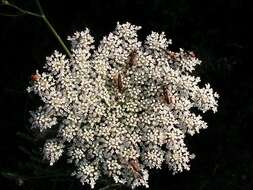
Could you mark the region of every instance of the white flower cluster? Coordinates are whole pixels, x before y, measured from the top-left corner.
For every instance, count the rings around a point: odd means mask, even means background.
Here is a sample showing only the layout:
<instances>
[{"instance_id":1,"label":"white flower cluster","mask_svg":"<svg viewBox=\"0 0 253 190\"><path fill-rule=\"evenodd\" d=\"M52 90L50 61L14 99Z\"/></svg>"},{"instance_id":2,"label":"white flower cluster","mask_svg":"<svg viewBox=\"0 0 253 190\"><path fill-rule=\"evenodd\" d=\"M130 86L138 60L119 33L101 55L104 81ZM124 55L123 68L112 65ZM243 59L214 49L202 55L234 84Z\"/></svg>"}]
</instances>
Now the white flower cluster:
<instances>
[{"instance_id":1,"label":"white flower cluster","mask_svg":"<svg viewBox=\"0 0 253 190\"><path fill-rule=\"evenodd\" d=\"M165 34L153 32L148 36L143 44L137 38L137 32L141 27L128 23L122 24L118 23L115 31L104 37L96 49L93 44L94 40L87 29L82 32L77 32L67 39L71 42L72 57L68 59L56 50L53 55L47 58L44 72L32 75L32 84L27 90L39 95L44 105L31 114L32 127L37 128L42 132L51 128L55 130L55 138L47 140L44 147L44 157L53 165L63 153L69 157L68 161L76 165L76 171L72 173L83 183L88 183L93 188L100 176L106 175L112 177L116 183L121 183L129 185L133 188L137 186L148 186L148 169L161 167L163 163L167 164L169 169L174 173L190 169L189 162L194 156L190 154L184 141L186 134L194 135L201 129L207 128L207 124L203 121L201 116L194 113L191 108L195 107L204 112L208 110L217 111L217 104L218 94L211 89L209 84L199 88L200 78L190 74L201 61L195 57L194 53L182 50L175 52L168 50L171 40L166 38Z\"/></svg>"}]
</instances>

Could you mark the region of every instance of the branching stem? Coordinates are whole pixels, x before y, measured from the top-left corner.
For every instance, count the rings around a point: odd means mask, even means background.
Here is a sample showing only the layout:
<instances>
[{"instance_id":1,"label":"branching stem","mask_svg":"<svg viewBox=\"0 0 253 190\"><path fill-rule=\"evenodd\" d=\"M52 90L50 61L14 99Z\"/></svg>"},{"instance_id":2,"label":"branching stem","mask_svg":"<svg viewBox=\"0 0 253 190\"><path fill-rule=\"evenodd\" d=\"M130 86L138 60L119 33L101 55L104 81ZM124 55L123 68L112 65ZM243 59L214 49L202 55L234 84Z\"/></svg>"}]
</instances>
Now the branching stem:
<instances>
[{"instance_id":1,"label":"branching stem","mask_svg":"<svg viewBox=\"0 0 253 190\"><path fill-rule=\"evenodd\" d=\"M8 6L15 9L21 13L21 14L14 15L8 14L1 14L4 16L14 16L29 15L37 17L42 18L42 19L48 27L50 31L51 31L62 47L68 56L71 57L71 54L69 50L61 38L56 31L52 25L49 21L44 13L44 12L40 3L39 0L36 0L36 3L38 7L40 14L35 13L21 8L17 6L14 4L12 4L7 1L3 1L3 3L2 5Z\"/></svg>"}]
</instances>

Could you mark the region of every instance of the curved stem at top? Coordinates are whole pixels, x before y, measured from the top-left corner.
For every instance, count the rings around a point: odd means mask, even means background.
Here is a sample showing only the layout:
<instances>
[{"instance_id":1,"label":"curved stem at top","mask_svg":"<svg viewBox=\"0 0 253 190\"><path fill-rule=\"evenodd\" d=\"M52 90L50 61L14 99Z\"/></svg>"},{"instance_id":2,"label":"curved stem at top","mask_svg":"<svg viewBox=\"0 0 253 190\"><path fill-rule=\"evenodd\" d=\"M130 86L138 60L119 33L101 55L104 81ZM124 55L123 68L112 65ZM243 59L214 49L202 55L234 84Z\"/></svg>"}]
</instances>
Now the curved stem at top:
<instances>
[{"instance_id":1,"label":"curved stem at top","mask_svg":"<svg viewBox=\"0 0 253 190\"><path fill-rule=\"evenodd\" d=\"M71 54L69 50L61 38L56 31L52 25L49 21L44 13L44 12L40 3L39 0L36 0L36 3L38 7L40 14L39 14L26 10L19 7L14 4L12 4L7 1L3 1L3 4L1 5L5 5L13 8L20 12L22 16L23 15L29 15L37 17L42 18L45 23L48 27L55 37L59 42L62 47L68 56L71 57ZM3 14L1 15L8 16L21 16L19 15L17 15Z\"/></svg>"},{"instance_id":2,"label":"curved stem at top","mask_svg":"<svg viewBox=\"0 0 253 190\"><path fill-rule=\"evenodd\" d=\"M54 28L49 21L44 13L44 12L40 3L39 0L36 0L36 3L39 9L41 16L41 17L49 28L53 34L59 42L65 51L68 56L71 57L71 54L69 50L63 41Z\"/></svg>"}]
</instances>

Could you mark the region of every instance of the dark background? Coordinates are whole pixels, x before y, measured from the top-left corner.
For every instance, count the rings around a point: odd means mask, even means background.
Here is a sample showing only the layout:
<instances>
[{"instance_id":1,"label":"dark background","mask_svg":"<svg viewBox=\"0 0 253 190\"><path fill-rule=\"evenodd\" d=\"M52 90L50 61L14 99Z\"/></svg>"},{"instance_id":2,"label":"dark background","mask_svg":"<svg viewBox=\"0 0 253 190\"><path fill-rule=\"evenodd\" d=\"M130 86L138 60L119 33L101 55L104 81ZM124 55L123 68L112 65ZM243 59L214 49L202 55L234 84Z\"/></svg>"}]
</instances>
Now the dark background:
<instances>
[{"instance_id":1,"label":"dark background","mask_svg":"<svg viewBox=\"0 0 253 190\"><path fill-rule=\"evenodd\" d=\"M195 190L253 190L253 167L251 122L253 109L252 86L253 79L251 67L252 61L252 29L253 7L249 1L237 0L216 0L206 1L172 0L117 0L111 1L105 0L64 1L40 0L48 18L63 39L77 30L83 30L86 26L90 29L96 40L99 40L105 35L114 29L117 21L123 22L127 21L143 27L140 33L141 38L147 35L151 30L160 32L165 31L168 37L173 39L173 47L176 51L179 47L189 50L193 50L204 63L197 69L204 83L209 81L211 85L220 95L218 114L206 113L204 117L210 127L197 135L187 139L190 151L198 155L192 162L191 171L172 176L165 166L161 171L151 171L150 178L150 189L159 190L167 189L174 190L180 189ZM30 130L28 121L29 115L28 111L36 107L34 97L27 94L25 90L29 83L31 74L44 65L45 56L49 55L56 49L63 51L58 43L43 21L38 18L29 16L9 17L0 16L0 79L1 90L0 105L1 112L0 153L0 189L7 189L90 189L86 186L82 186L75 178L68 177L69 168L61 161L52 167L40 160L40 152L41 140ZM16 4L26 9L38 12L35 2L31 0L24 1L16 0ZM0 12L3 13L16 11L0 6ZM102 181L95 187L98 189L105 186L107 182ZM110 187L107 189L115 189L118 187Z\"/></svg>"}]
</instances>

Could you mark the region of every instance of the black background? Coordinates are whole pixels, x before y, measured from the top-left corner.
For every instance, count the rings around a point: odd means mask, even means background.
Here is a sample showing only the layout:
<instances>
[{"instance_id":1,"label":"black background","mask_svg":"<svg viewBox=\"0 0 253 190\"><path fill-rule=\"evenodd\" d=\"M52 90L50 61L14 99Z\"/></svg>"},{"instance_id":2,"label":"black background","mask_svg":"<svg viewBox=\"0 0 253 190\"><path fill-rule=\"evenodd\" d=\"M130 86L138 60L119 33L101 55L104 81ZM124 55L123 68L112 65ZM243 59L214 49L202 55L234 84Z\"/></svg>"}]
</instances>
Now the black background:
<instances>
[{"instance_id":1,"label":"black background","mask_svg":"<svg viewBox=\"0 0 253 190\"><path fill-rule=\"evenodd\" d=\"M168 37L173 39L173 47L176 51L179 47L189 50L193 50L204 63L197 69L204 82L210 82L211 86L220 94L218 114L207 113L203 116L209 125L208 129L193 137L187 139L190 151L194 152L197 156L192 162L191 171L172 176L165 165L161 171L151 171L150 182L150 189L221 190L253 190L253 168L251 123L253 108L252 88L253 76L250 67L252 63L252 30L253 6L251 6L250 1L234 0L191 1L187 0L114 0L60 1L40 0L45 12L52 24L64 40L76 30L80 31L88 27L97 41L114 29L118 20L122 23L127 21L143 27L139 34L142 39L152 30L158 32L165 31ZM28 139L34 133L29 130L28 111L36 107L34 98L26 93L25 90L29 83L31 74L42 67L45 61L45 56L49 55L56 49L63 51L58 43L41 19L29 16L9 17L0 16L0 53L1 89L0 106L1 110L0 155L0 189L89 189L88 186L81 186L75 178L66 177L68 173L61 172L66 168L63 161L50 168L46 163L40 161L40 140ZM24 1L16 0L16 4L26 9L38 12L35 2L31 0ZM0 6L0 13L15 12L15 10ZM106 185L102 181L96 188L97 189Z\"/></svg>"}]
</instances>

